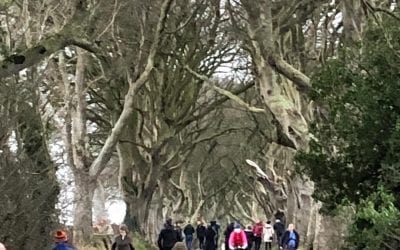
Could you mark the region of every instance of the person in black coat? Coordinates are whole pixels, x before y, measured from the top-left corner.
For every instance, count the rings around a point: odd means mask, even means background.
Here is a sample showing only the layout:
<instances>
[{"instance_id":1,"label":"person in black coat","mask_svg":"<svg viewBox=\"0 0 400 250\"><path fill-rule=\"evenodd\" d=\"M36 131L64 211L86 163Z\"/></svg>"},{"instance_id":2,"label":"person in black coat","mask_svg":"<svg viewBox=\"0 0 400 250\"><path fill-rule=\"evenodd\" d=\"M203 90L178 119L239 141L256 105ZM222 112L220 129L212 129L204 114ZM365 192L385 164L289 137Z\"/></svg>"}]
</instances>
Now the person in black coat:
<instances>
[{"instance_id":1,"label":"person in black coat","mask_svg":"<svg viewBox=\"0 0 400 250\"><path fill-rule=\"evenodd\" d=\"M188 250L192 250L193 236L195 232L195 230L193 226L189 223L184 227L183 232L185 236L185 240L186 246Z\"/></svg>"},{"instance_id":2,"label":"person in black coat","mask_svg":"<svg viewBox=\"0 0 400 250\"><path fill-rule=\"evenodd\" d=\"M216 248L218 248L219 234L220 229L220 225L218 224L217 223L214 219L213 221L210 221L210 225L213 230L214 230L216 234L215 236L215 240Z\"/></svg>"},{"instance_id":3,"label":"person in black coat","mask_svg":"<svg viewBox=\"0 0 400 250\"><path fill-rule=\"evenodd\" d=\"M299 245L300 239L299 235L295 229L294 224L289 224L288 229L284 234L282 238L282 240L280 246L281 249L290 250L297 250Z\"/></svg>"},{"instance_id":4,"label":"person in black coat","mask_svg":"<svg viewBox=\"0 0 400 250\"><path fill-rule=\"evenodd\" d=\"M254 235L252 226L248 226L244 231L245 231L246 236L248 244L247 250L251 250L253 245L254 239Z\"/></svg>"},{"instance_id":5,"label":"person in black coat","mask_svg":"<svg viewBox=\"0 0 400 250\"><path fill-rule=\"evenodd\" d=\"M277 243L279 247L281 244L282 237L285 232L285 226L278 218L273 226L273 228L277 237Z\"/></svg>"},{"instance_id":6,"label":"person in black coat","mask_svg":"<svg viewBox=\"0 0 400 250\"><path fill-rule=\"evenodd\" d=\"M129 231L126 225L121 225L119 229L120 231L120 235L118 235L115 239L111 249L114 250L135 250L135 248L133 247L131 238L127 235Z\"/></svg>"},{"instance_id":7,"label":"person in black coat","mask_svg":"<svg viewBox=\"0 0 400 250\"><path fill-rule=\"evenodd\" d=\"M176 231L178 234L178 241L181 242L183 241L184 236L183 231L181 227L181 224L178 222L176 222L175 225L175 227L174 227Z\"/></svg>"},{"instance_id":8,"label":"person in black coat","mask_svg":"<svg viewBox=\"0 0 400 250\"><path fill-rule=\"evenodd\" d=\"M280 220L281 223L285 225L286 223L286 218L285 214L282 210L278 209L274 215L274 216L276 220Z\"/></svg>"},{"instance_id":9,"label":"person in black coat","mask_svg":"<svg viewBox=\"0 0 400 250\"><path fill-rule=\"evenodd\" d=\"M197 222L196 235L199 242L199 248L202 250L204 250L205 238L206 232L206 228L201 221L199 221Z\"/></svg>"},{"instance_id":10,"label":"person in black coat","mask_svg":"<svg viewBox=\"0 0 400 250\"><path fill-rule=\"evenodd\" d=\"M230 250L229 247L229 238L231 233L233 232L234 228L234 224L233 222L229 224L228 224L226 229L224 233L225 239L225 250Z\"/></svg>"},{"instance_id":11,"label":"person in black coat","mask_svg":"<svg viewBox=\"0 0 400 250\"><path fill-rule=\"evenodd\" d=\"M181 241L181 237L180 237L178 232L177 232L172 224L172 220L168 219L165 224L159 235L157 243L160 250L171 250L178 241Z\"/></svg>"},{"instance_id":12,"label":"person in black coat","mask_svg":"<svg viewBox=\"0 0 400 250\"><path fill-rule=\"evenodd\" d=\"M215 230L213 229L211 225L209 225L206 230L205 239L205 250L215 250L217 249L216 238L217 235Z\"/></svg>"}]
</instances>

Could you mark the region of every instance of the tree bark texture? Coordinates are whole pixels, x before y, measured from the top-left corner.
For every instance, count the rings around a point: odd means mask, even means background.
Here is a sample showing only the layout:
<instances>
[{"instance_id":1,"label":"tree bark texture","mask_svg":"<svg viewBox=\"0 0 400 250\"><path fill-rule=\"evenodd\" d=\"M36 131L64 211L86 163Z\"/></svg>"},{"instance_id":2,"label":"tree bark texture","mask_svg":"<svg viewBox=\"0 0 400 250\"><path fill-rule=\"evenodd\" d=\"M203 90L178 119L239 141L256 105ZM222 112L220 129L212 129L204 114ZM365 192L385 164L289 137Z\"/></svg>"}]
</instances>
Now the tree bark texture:
<instances>
[{"instance_id":1,"label":"tree bark texture","mask_svg":"<svg viewBox=\"0 0 400 250\"><path fill-rule=\"evenodd\" d=\"M283 43L281 36L283 31L278 22L274 23L274 18L282 18L273 16L272 9L276 5L273 1L267 0L252 1L242 0L243 7L246 11L249 21L247 25L248 39L257 81L260 87L260 94L268 108L274 116L277 122L277 135L276 142L269 145L266 151L267 165L264 170L269 179L263 179L262 182L269 195L268 199L273 205L274 209L281 209L285 211L288 222L294 222L301 235L305 236L305 245L315 247L312 249L318 249L315 244L315 239L319 239L323 217L318 215L319 204L313 200L311 196L314 188L312 183L296 178L293 166L296 150L308 150L309 137L308 122L313 115L306 95L311 88L309 77L293 66L303 59L293 59L293 64L288 62L288 57L283 58L285 51L292 51L291 46L296 48L299 55L300 46L295 38L291 43ZM324 246L325 250L336 246ZM300 19L301 13L296 13L296 17ZM300 69L307 68L304 64ZM298 40L302 37L297 35ZM307 7L301 10L306 11ZM296 35L292 32L291 36Z\"/></svg>"},{"instance_id":2,"label":"tree bark texture","mask_svg":"<svg viewBox=\"0 0 400 250\"><path fill-rule=\"evenodd\" d=\"M91 241L92 237L92 233L93 212L92 214L94 193L96 186L94 180L89 176L87 172L79 170L74 170L79 172L75 174L75 196L74 203L75 201L74 214L74 242L79 246L84 246Z\"/></svg>"}]
</instances>

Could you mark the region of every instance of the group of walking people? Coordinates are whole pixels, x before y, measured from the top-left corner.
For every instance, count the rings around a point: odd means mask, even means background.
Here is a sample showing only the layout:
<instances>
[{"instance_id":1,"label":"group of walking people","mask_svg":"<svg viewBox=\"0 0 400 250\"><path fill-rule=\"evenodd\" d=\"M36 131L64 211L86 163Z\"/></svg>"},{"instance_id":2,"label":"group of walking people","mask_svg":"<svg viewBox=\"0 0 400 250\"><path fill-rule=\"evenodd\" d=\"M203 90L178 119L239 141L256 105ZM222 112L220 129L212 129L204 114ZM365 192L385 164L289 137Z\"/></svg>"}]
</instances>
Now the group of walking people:
<instances>
[{"instance_id":1,"label":"group of walking people","mask_svg":"<svg viewBox=\"0 0 400 250\"><path fill-rule=\"evenodd\" d=\"M165 224L159 235L157 243L160 250L178 250L183 249L192 250L195 237L198 240L200 249L207 250L214 250L218 248L219 235L220 227L215 221L211 221L207 226L203 221L198 221L195 229L189 222L183 229L182 229L179 223L173 224L171 219L168 219ZM173 247L177 245L180 246L179 242L184 242L184 248L178 247Z\"/></svg>"},{"instance_id":2,"label":"group of walking people","mask_svg":"<svg viewBox=\"0 0 400 250\"><path fill-rule=\"evenodd\" d=\"M125 225L120 225L119 230L119 234L115 237L111 246L111 250L135 250L134 245L133 247L132 239L128 236L129 232L128 227ZM54 239L54 245L52 249L53 250L76 250L76 249L69 241L67 233L63 230L58 230L55 232ZM0 250L4 250L1 247L0 248Z\"/></svg>"},{"instance_id":3,"label":"group of walking people","mask_svg":"<svg viewBox=\"0 0 400 250\"><path fill-rule=\"evenodd\" d=\"M225 232L225 250L237 250L241 249L252 250L260 250L263 242L266 250L272 250L273 243L275 242L280 249L289 250L297 250L300 242L300 237L294 227L294 223L289 225L286 231L285 226L278 218L273 226L269 220L264 223L260 220L252 226L248 226L244 228L238 223L236 222L229 224Z\"/></svg>"},{"instance_id":4,"label":"group of walking people","mask_svg":"<svg viewBox=\"0 0 400 250\"><path fill-rule=\"evenodd\" d=\"M265 250L272 250L273 243L275 242L281 250L297 250L300 240L299 234L297 233L293 224L289 224L286 230L284 224L278 218L273 226L269 220L264 223L260 220L253 225L245 228L238 222L233 222L228 224L224 233L225 250L260 250L263 242L265 246ZM211 221L207 226L203 221L198 221L195 229L189 222L182 230L179 223L173 224L171 219L167 219L159 235L157 243L160 250L193 250L193 241L197 239L200 250L217 250L220 236L220 225L215 221ZM132 239L128 236L129 230L124 224L119 227L119 235L115 238L111 248L113 250L134 250ZM76 250L74 246L68 243L68 238L66 232L62 230L56 230L54 237L55 244L52 250ZM0 243L0 250L5 250L5 246Z\"/></svg>"},{"instance_id":5,"label":"group of walking people","mask_svg":"<svg viewBox=\"0 0 400 250\"><path fill-rule=\"evenodd\" d=\"M272 246L276 244L280 250L297 250L300 242L300 238L293 224L288 224L287 230L284 223L277 219L273 226L269 220L264 223L260 220L256 223L245 228L238 222L233 222L227 225L224 235L225 250L260 250L263 244L266 250L272 250ZM217 250L220 233L220 226L215 221L211 221L207 226L203 221L198 221L195 229L189 222L182 230L179 223L172 224L172 220L168 219L160 233L158 239L158 246L160 250L178 250L182 249L193 250L193 243L196 238L200 250Z\"/></svg>"}]
</instances>

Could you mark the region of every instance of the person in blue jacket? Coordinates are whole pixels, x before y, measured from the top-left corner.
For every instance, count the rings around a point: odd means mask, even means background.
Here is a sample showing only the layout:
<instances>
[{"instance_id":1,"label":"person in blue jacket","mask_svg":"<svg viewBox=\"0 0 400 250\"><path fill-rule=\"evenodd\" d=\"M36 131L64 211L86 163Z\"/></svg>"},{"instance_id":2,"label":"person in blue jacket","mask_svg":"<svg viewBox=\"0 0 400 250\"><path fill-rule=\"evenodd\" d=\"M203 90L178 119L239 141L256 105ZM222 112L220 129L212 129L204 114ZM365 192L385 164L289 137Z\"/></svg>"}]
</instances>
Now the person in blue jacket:
<instances>
[{"instance_id":1,"label":"person in blue jacket","mask_svg":"<svg viewBox=\"0 0 400 250\"><path fill-rule=\"evenodd\" d=\"M291 250L297 250L299 246L300 240L300 239L299 235L295 229L294 224L289 224L287 231L284 234L280 245L280 249Z\"/></svg>"},{"instance_id":2,"label":"person in blue jacket","mask_svg":"<svg viewBox=\"0 0 400 250\"><path fill-rule=\"evenodd\" d=\"M54 247L51 249L54 250L76 250L76 249L72 244L68 243L68 237L66 232L62 230L58 230L55 232L54 239L55 244Z\"/></svg>"}]
</instances>

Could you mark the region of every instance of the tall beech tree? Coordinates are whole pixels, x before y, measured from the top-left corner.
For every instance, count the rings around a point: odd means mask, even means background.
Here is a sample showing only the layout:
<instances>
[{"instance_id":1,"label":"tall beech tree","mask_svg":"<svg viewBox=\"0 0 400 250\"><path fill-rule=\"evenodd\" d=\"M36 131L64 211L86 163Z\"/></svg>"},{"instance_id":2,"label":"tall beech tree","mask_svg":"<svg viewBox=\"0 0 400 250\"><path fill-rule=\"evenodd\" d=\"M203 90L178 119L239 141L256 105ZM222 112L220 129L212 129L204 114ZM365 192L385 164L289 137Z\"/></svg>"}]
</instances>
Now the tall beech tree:
<instances>
[{"instance_id":1,"label":"tall beech tree","mask_svg":"<svg viewBox=\"0 0 400 250\"><path fill-rule=\"evenodd\" d=\"M357 213L353 235L353 247L368 247L387 249L394 249L400 240L395 235L399 229L397 223L383 230L379 221L385 219L390 216L395 222L400 207L399 156L398 152L399 138L399 117L400 111L398 102L399 88L398 84L399 78L400 48L399 19L396 12L381 15L375 15L371 18L369 26L362 35L362 41L352 44L356 49L346 47L341 49L338 57L329 61L314 76L312 81L314 90L313 97L316 102L322 103L329 114L321 119L312 127L315 138L310 145L310 151L299 155L298 160L302 170L316 185L314 197L323 202L323 212L335 212L337 207L355 205ZM371 233L375 230L376 234L371 241L364 242L355 236L362 232ZM377 214L383 217L377 220Z\"/></svg>"}]
</instances>

